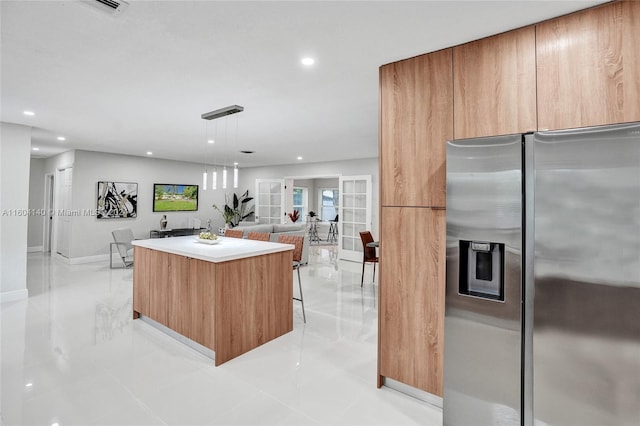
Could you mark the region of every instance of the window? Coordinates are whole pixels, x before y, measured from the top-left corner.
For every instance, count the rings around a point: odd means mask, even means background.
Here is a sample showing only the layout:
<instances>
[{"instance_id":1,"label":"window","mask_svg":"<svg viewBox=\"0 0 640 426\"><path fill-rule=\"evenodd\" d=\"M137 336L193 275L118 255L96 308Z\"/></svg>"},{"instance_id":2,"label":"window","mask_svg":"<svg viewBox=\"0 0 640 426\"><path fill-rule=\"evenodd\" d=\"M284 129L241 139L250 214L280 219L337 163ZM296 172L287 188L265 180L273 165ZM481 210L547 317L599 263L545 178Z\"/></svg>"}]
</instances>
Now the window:
<instances>
[{"instance_id":1,"label":"window","mask_svg":"<svg viewBox=\"0 0 640 426\"><path fill-rule=\"evenodd\" d=\"M334 188L326 188L320 190L320 219L324 221L331 221L335 219L338 214L339 200L339 190Z\"/></svg>"},{"instance_id":2,"label":"window","mask_svg":"<svg viewBox=\"0 0 640 426\"><path fill-rule=\"evenodd\" d=\"M300 187L294 187L293 192L293 210L297 210L299 213L299 217L297 221L298 222L304 221L306 216L308 213L308 189Z\"/></svg>"}]
</instances>

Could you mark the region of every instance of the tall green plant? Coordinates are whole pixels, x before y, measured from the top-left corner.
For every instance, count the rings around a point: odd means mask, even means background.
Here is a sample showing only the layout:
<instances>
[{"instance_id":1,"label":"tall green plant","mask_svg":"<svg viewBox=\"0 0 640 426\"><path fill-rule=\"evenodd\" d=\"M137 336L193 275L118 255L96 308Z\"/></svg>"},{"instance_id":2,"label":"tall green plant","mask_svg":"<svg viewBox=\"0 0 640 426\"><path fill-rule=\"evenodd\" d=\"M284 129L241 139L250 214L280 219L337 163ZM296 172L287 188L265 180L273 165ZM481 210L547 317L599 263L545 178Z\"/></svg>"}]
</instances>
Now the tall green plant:
<instances>
[{"instance_id":1,"label":"tall green plant","mask_svg":"<svg viewBox=\"0 0 640 426\"><path fill-rule=\"evenodd\" d=\"M226 224L232 227L238 226L239 222L245 219L254 213L254 206L248 206L248 203L254 198L249 196L249 192L248 190L239 197L234 192L230 203L229 198L229 194L225 194L225 206L221 209L214 203L213 208L220 212Z\"/></svg>"}]
</instances>

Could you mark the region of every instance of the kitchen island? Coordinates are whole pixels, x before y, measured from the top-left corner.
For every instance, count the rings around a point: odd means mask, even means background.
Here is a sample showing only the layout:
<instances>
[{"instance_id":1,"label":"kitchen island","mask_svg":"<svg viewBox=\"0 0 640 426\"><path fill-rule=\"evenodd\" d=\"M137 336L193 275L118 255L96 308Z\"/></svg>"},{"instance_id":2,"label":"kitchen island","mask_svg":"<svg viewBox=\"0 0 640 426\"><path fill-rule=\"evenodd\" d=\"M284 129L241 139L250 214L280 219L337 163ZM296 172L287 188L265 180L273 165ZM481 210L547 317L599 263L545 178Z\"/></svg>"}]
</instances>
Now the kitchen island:
<instances>
[{"instance_id":1,"label":"kitchen island","mask_svg":"<svg viewBox=\"0 0 640 426\"><path fill-rule=\"evenodd\" d=\"M164 239L134 240L133 314L134 318L150 319L152 324L157 323L215 353L215 366L219 365L292 330L293 326L292 313L292 255L293 245L223 237L215 244L204 244L198 241L197 235Z\"/></svg>"}]
</instances>

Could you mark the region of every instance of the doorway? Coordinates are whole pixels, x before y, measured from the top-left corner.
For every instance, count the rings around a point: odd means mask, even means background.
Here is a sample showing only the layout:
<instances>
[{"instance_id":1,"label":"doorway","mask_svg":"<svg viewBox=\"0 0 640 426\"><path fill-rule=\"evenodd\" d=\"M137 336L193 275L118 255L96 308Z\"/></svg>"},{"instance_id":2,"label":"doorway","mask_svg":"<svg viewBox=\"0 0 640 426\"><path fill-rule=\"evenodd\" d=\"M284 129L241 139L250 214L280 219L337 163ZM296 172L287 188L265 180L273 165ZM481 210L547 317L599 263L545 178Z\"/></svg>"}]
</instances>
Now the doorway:
<instances>
[{"instance_id":1,"label":"doorway","mask_svg":"<svg viewBox=\"0 0 640 426\"><path fill-rule=\"evenodd\" d=\"M43 253L49 253L52 251L53 229L54 201L55 175L52 173L45 174L44 195L44 205L45 211L43 231Z\"/></svg>"},{"instance_id":2,"label":"doorway","mask_svg":"<svg viewBox=\"0 0 640 426\"><path fill-rule=\"evenodd\" d=\"M56 170L54 198L54 207L52 220L53 224L53 251L62 256L68 258L70 257L71 207L72 175L72 167Z\"/></svg>"}]
</instances>

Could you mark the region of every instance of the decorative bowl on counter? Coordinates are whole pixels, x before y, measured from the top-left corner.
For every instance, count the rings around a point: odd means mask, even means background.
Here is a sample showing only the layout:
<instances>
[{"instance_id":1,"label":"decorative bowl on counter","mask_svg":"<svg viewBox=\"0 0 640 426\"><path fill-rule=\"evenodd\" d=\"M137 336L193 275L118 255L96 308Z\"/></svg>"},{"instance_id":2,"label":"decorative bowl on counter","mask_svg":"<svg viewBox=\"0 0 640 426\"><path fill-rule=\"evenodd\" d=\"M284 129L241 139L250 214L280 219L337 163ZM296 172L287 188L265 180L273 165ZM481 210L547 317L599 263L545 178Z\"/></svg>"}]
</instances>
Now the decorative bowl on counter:
<instances>
[{"instance_id":1,"label":"decorative bowl on counter","mask_svg":"<svg viewBox=\"0 0 640 426\"><path fill-rule=\"evenodd\" d=\"M220 240L216 234L211 232L200 232L197 238L197 241L204 244L217 244Z\"/></svg>"},{"instance_id":2,"label":"decorative bowl on counter","mask_svg":"<svg viewBox=\"0 0 640 426\"><path fill-rule=\"evenodd\" d=\"M197 238L196 241L200 243L212 245L213 244L217 244L222 240L220 239L207 239Z\"/></svg>"}]
</instances>

